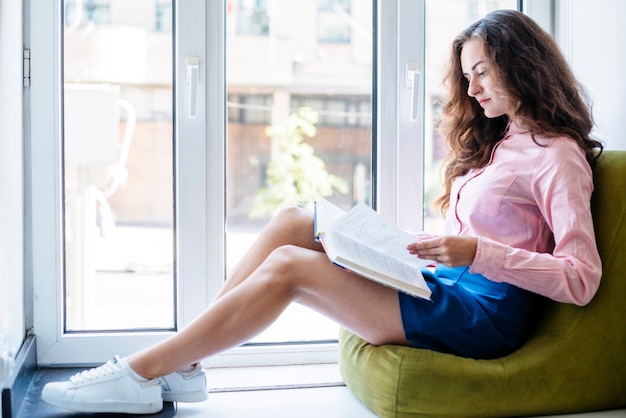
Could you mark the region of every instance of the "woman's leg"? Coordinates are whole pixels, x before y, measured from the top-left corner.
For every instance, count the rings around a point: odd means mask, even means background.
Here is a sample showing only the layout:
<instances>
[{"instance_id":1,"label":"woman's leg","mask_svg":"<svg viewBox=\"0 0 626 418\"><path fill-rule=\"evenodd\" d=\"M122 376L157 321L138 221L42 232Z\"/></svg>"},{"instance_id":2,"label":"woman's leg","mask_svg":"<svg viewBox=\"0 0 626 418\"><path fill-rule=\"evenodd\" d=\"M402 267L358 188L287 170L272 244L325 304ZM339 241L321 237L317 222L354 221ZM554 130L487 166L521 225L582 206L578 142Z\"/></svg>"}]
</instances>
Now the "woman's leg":
<instances>
[{"instance_id":1,"label":"woman's leg","mask_svg":"<svg viewBox=\"0 0 626 418\"><path fill-rule=\"evenodd\" d=\"M216 296L214 300L218 299L251 275L269 255L273 250L284 245L293 245L323 252L323 248L314 238L313 217L311 213L295 206L282 210L266 225L253 245L233 270Z\"/></svg>"},{"instance_id":2,"label":"woman's leg","mask_svg":"<svg viewBox=\"0 0 626 418\"><path fill-rule=\"evenodd\" d=\"M300 303L311 308L353 331L373 344L395 343L407 345L401 319L397 292L357 276L330 263L326 255L318 251L293 245L283 245L271 252L246 280L241 279L218 299L199 317L180 332L159 344L130 356L128 360L132 368L143 377L152 378L168 374L182 367L245 342L269 326L291 302ZM263 250L253 249L253 257L256 250L261 254Z\"/></svg>"}]
</instances>

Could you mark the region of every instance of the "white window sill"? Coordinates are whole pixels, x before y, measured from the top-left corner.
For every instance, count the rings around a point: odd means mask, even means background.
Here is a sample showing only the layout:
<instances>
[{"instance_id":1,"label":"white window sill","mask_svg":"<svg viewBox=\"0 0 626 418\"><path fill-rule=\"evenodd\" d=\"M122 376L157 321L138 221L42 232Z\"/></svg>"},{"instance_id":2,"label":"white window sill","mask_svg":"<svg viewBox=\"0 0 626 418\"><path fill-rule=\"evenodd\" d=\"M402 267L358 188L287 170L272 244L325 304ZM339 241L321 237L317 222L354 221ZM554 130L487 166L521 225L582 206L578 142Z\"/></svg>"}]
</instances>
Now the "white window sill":
<instances>
[{"instance_id":1,"label":"white window sill","mask_svg":"<svg viewBox=\"0 0 626 418\"><path fill-rule=\"evenodd\" d=\"M338 363L328 364L294 365L284 366L244 367L220 368L208 368L206 372L209 391L214 392L249 391L263 389L283 389L292 388L315 387L345 386L339 372Z\"/></svg>"}]
</instances>

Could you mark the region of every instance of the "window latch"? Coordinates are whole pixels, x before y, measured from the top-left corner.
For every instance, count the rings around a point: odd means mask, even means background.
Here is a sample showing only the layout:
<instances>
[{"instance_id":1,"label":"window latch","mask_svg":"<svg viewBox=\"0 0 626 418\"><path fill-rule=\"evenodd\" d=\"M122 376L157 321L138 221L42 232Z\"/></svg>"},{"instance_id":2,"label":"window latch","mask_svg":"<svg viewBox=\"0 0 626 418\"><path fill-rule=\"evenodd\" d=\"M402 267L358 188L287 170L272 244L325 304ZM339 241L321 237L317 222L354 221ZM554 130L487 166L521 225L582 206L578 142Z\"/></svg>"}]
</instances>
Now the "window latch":
<instances>
[{"instance_id":1,"label":"window latch","mask_svg":"<svg viewBox=\"0 0 626 418\"><path fill-rule=\"evenodd\" d=\"M189 119L195 119L197 114L197 100L198 92L199 70L199 57L186 57L186 82L188 86L188 115Z\"/></svg>"},{"instance_id":2,"label":"window latch","mask_svg":"<svg viewBox=\"0 0 626 418\"><path fill-rule=\"evenodd\" d=\"M405 87L411 89L411 103L409 119L411 121L416 121L418 117L418 113L420 100L421 74L419 70L419 65L415 62L406 62L406 70Z\"/></svg>"},{"instance_id":3,"label":"window latch","mask_svg":"<svg viewBox=\"0 0 626 418\"><path fill-rule=\"evenodd\" d=\"M23 86L26 87L30 86L31 80L31 70L30 66L31 62L30 55L30 50L28 49L24 49L23 52Z\"/></svg>"}]
</instances>

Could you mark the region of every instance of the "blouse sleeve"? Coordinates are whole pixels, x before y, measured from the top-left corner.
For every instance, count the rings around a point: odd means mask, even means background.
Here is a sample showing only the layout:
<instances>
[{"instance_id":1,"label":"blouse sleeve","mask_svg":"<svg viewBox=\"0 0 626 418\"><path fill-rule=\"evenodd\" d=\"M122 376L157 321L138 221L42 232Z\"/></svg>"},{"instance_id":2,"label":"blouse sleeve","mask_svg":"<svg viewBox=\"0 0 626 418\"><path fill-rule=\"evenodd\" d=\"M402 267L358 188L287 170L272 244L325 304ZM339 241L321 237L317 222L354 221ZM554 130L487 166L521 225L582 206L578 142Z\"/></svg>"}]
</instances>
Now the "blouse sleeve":
<instances>
[{"instance_id":1,"label":"blouse sleeve","mask_svg":"<svg viewBox=\"0 0 626 418\"><path fill-rule=\"evenodd\" d=\"M480 273L494 281L505 282L550 298L556 301L585 305L592 299L599 286L601 275L601 261L597 250L590 206L593 183L592 173L584 154L572 140L557 140L547 147L538 160L532 184L532 194L540 211L553 234L554 240L554 249L552 253L539 253L517 248L483 237L479 237L475 259L471 266L471 271Z\"/></svg>"}]
</instances>

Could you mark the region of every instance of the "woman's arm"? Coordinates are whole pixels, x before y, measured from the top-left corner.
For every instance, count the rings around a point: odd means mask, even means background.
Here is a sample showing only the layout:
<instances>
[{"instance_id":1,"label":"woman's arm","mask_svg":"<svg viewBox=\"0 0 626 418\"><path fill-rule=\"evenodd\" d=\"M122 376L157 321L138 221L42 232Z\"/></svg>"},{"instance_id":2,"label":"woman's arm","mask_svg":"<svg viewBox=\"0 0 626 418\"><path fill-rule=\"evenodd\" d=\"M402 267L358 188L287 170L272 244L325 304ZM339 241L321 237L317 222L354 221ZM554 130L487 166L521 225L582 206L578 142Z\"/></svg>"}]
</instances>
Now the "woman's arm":
<instances>
[{"instance_id":1,"label":"woman's arm","mask_svg":"<svg viewBox=\"0 0 626 418\"><path fill-rule=\"evenodd\" d=\"M592 172L582 152L574 142L566 139L556 140L545 149L537 163L532 184L532 194L541 213L553 234L554 246L552 253L539 253L515 248L484 237L478 238L475 258L471 266L471 271L480 273L495 281L504 281L550 298L557 301L585 305L592 299L599 286L601 275L601 262L596 245L590 202L593 186Z\"/></svg>"}]
</instances>

